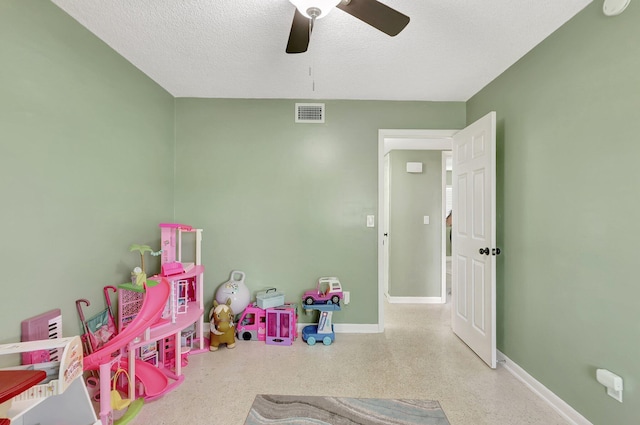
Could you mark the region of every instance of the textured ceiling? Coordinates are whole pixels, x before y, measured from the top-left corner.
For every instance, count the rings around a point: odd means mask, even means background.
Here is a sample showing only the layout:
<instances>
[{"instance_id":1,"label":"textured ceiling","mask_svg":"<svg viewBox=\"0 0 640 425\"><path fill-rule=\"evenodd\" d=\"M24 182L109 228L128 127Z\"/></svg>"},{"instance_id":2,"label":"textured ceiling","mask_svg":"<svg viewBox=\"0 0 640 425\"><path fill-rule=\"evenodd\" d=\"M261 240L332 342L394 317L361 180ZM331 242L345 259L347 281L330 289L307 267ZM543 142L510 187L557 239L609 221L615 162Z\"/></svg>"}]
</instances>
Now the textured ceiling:
<instances>
[{"instance_id":1,"label":"textured ceiling","mask_svg":"<svg viewBox=\"0 0 640 425\"><path fill-rule=\"evenodd\" d=\"M338 9L315 23L308 52L300 54L286 54L285 49L295 8L288 0L51 0L138 68L176 97L229 98L356 99L466 101L560 26L589 4L592 0L381 0L387 5L409 16L412 21L397 37L390 37Z\"/></svg>"}]
</instances>

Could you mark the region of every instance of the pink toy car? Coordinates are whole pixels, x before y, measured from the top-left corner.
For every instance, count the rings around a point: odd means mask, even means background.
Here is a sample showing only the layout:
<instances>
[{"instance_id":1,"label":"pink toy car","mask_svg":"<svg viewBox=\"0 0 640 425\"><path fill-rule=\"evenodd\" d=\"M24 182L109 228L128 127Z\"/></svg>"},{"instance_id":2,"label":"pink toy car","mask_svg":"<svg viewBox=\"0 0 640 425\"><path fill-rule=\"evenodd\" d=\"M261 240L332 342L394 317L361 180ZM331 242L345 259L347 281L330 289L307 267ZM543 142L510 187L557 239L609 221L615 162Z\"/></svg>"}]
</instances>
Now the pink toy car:
<instances>
[{"instance_id":1,"label":"pink toy car","mask_svg":"<svg viewBox=\"0 0 640 425\"><path fill-rule=\"evenodd\" d=\"M259 308L255 302L246 308L242 314L236 326L236 330L237 338L246 341L250 340L255 341L265 341L266 325L266 310Z\"/></svg>"},{"instance_id":2,"label":"pink toy car","mask_svg":"<svg viewBox=\"0 0 640 425\"><path fill-rule=\"evenodd\" d=\"M306 291L302 298L303 302L307 305L320 304L339 304L340 300L342 300L344 296L341 284L336 277L323 277L318 280L317 289Z\"/></svg>"}]
</instances>

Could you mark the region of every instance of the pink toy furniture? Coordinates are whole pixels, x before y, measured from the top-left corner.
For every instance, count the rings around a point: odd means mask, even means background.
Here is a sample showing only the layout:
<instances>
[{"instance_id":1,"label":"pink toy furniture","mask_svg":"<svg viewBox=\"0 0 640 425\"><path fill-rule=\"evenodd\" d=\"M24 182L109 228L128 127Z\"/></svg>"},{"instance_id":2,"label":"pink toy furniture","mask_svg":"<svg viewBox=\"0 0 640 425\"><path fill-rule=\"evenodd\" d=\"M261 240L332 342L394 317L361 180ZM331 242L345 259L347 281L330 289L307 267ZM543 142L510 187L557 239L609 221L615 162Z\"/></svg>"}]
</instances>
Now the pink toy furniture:
<instances>
[{"instance_id":1,"label":"pink toy furniture","mask_svg":"<svg viewBox=\"0 0 640 425\"><path fill-rule=\"evenodd\" d=\"M266 309L266 334L265 343L272 345L291 345L297 336L297 315L295 306L281 306Z\"/></svg>"},{"instance_id":2,"label":"pink toy furniture","mask_svg":"<svg viewBox=\"0 0 640 425\"><path fill-rule=\"evenodd\" d=\"M195 229L188 225L173 223L160 223L161 233L161 275L166 276L176 275L182 273L187 269L182 262L182 232L196 232L197 236L196 245L196 257L200 259L200 250L201 230ZM201 264L197 260L196 264Z\"/></svg>"}]
</instances>

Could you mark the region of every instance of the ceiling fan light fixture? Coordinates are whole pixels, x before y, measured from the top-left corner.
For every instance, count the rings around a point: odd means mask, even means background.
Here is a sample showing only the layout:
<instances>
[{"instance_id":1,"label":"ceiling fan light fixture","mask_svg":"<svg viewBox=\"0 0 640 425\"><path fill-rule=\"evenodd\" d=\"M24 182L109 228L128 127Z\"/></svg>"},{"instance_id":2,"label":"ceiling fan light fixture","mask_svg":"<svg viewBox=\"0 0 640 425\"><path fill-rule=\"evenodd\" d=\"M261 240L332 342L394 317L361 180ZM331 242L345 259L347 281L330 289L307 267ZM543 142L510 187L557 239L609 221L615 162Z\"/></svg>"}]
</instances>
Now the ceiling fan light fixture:
<instances>
[{"instance_id":1,"label":"ceiling fan light fixture","mask_svg":"<svg viewBox=\"0 0 640 425\"><path fill-rule=\"evenodd\" d=\"M304 16L309 19L319 19L327 15L336 5L340 3L340 0L289 0L298 10Z\"/></svg>"}]
</instances>

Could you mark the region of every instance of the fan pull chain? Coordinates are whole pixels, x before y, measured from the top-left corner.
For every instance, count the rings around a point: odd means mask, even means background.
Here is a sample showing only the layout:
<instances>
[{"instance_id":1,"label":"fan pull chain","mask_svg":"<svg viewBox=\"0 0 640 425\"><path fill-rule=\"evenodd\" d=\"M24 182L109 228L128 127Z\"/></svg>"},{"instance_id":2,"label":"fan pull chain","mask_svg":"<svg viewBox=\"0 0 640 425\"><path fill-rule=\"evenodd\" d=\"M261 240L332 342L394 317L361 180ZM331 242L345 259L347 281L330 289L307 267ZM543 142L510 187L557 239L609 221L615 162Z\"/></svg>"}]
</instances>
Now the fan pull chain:
<instances>
[{"instance_id":1,"label":"fan pull chain","mask_svg":"<svg viewBox=\"0 0 640 425\"><path fill-rule=\"evenodd\" d=\"M312 66L309 66L309 75L312 80L312 91L315 91L315 79L312 72Z\"/></svg>"},{"instance_id":2,"label":"fan pull chain","mask_svg":"<svg viewBox=\"0 0 640 425\"><path fill-rule=\"evenodd\" d=\"M315 80L314 76L312 72L312 68L314 65L314 56L312 51L311 58L311 64L309 67L309 76L311 77L312 81L312 91L315 92ZM315 14L310 21L309 28L309 39L311 39L311 35L315 21Z\"/></svg>"}]
</instances>

